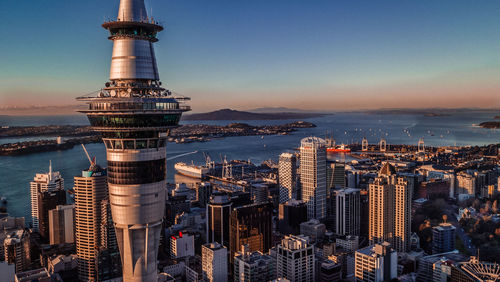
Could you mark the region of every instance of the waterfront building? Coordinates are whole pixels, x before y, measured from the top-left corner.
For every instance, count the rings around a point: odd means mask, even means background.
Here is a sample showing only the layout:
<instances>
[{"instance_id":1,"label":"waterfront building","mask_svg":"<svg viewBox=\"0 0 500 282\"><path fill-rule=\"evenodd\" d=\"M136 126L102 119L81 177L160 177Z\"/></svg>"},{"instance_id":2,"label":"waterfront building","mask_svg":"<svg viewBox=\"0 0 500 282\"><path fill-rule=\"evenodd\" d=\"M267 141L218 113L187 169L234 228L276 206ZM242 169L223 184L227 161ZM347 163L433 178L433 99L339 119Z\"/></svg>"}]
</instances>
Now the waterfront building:
<instances>
[{"instance_id":1,"label":"waterfront building","mask_svg":"<svg viewBox=\"0 0 500 282\"><path fill-rule=\"evenodd\" d=\"M279 205L278 225L278 229L281 234L286 235L292 234L293 235L300 235L300 224L307 221L307 208L306 204L302 201L294 200L293 199Z\"/></svg>"},{"instance_id":2,"label":"waterfront building","mask_svg":"<svg viewBox=\"0 0 500 282\"><path fill-rule=\"evenodd\" d=\"M315 243L322 240L324 237L326 232L326 228L325 224L322 223L315 219L311 219L310 221L304 222L300 224L300 234L308 237L311 243Z\"/></svg>"},{"instance_id":3,"label":"waterfront building","mask_svg":"<svg viewBox=\"0 0 500 282\"><path fill-rule=\"evenodd\" d=\"M195 252L194 240L194 236L183 232L179 232L179 234L171 237L170 242L170 255L172 259L186 258L187 257L194 256Z\"/></svg>"},{"instance_id":4,"label":"waterfront building","mask_svg":"<svg viewBox=\"0 0 500 282\"><path fill-rule=\"evenodd\" d=\"M272 246L272 224L273 206L270 202L263 204L254 204L236 208L231 212L230 221L230 261L233 262L234 254L239 251L242 245L247 244L249 247L249 251L259 251L266 254Z\"/></svg>"},{"instance_id":5,"label":"waterfront building","mask_svg":"<svg viewBox=\"0 0 500 282\"><path fill-rule=\"evenodd\" d=\"M326 203L327 193L326 153L326 143L323 139L315 137L309 137L301 140L300 155L300 180L302 195L302 199L306 204L308 209L307 214L309 219L325 220L327 207Z\"/></svg>"},{"instance_id":6,"label":"waterfront building","mask_svg":"<svg viewBox=\"0 0 500 282\"><path fill-rule=\"evenodd\" d=\"M284 278L294 282L314 282L316 271L315 266L314 245L310 244L308 237L291 235L292 236L286 236L277 247L276 254L277 258L276 261L277 278Z\"/></svg>"},{"instance_id":7,"label":"waterfront building","mask_svg":"<svg viewBox=\"0 0 500 282\"><path fill-rule=\"evenodd\" d=\"M75 205L60 205L55 208L49 211L49 231L50 243L51 245L69 243L75 243L75 229L74 225L75 219Z\"/></svg>"},{"instance_id":8,"label":"waterfront building","mask_svg":"<svg viewBox=\"0 0 500 282\"><path fill-rule=\"evenodd\" d=\"M397 252L391 248L390 243L386 242L382 242L384 243L372 245L355 252L355 277L356 281L378 282L385 281L389 281L392 279L397 277Z\"/></svg>"},{"instance_id":9,"label":"waterfront building","mask_svg":"<svg viewBox=\"0 0 500 282\"><path fill-rule=\"evenodd\" d=\"M279 177L279 202L284 203L292 199L297 199L297 159L295 154L289 153L282 153L279 158L279 171L278 169Z\"/></svg>"},{"instance_id":10,"label":"waterfront building","mask_svg":"<svg viewBox=\"0 0 500 282\"><path fill-rule=\"evenodd\" d=\"M437 226L433 227L432 231L433 235L432 254L444 253L449 252L455 250L456 228L450 223L442 223Z\"/></svg>"},{"instance_id":11,"label":"waterfront building","mask_svg":"<svg viewBox=\"0 0 500 282\"><path fill-rule=\"evenodd\" d=\"M50 238L49 219L49 211L56 208L60 205L66 205L66 190L54 190L52 191L46 191L38 193L38 217L39 231L40 235L43 239L45 241L49 242Z\"/></svg>"},{"instance_id":12,"label":"waterfront building","mask_svg":"<svg viewBox=\"0 0 500 282\"><path fill-rule=\"evenodd\" d=\"M81 176L74 176L75 206L75 224L76 246L78 265L78 276L81 281L96 281L116 276L116 272L121 270L121 262L116 260L118 253L115 231L113 224L108 197L107 176L107 171L94 163L87 169L82 171Z\"/></svg>"},{"instance_id":13,"label":"waterfront building","mask_svg":"<svg viewBox=\"0 0 500 282\"><path fill-rule=\"evenodd\" d=\"M210 243L202 245L202 264L203 280L211 282L226 282L228 278L228 260L227 262L228 253L227 248L216 242L214 243Z\"/></svg>"},{"instance_id":14,"label":"waterfront building","mask_svg":"<svg viewBox=\"0 0 500 282\"><path fill-rule=\"evenodd\" d=\"M273 258L269 255L263 254L257 251L255 252L250 252L248 245L243 245L240 252L235 253L234 264L234 282L251 282L270 281L276 278L275 266Z\"/></svg>"},{"instance_id":15,"label":"waterfront building","mask_svg":"<svg viewBox=\"0 0 500 282\"><path fill-rule=\"evenodd\" d=\"M207 219L207 242L211 243L214 242L218 242L224 246L229 247L230 230L230 226L229 222L232 206L232 204L227 194L219 193L215 193L210 197L210 201L207 207L207 213L206 211Z\"/></svg>"},{"instance_id":16,"label":"waterfront building","mask_svg":"<svg viewBox=\"0 0 500 282\"><path fill-rule=\"evenodd\" d=\"M50 192L58 190L64 190L64 180L61 176L60 172L54 172L52 169L52 164L50 161L49 168L49 173L37 173L34 178L32 182L30 182L31 206L32 223L33 231L39 232L39 214L38 193L43 192Z\"/></svg>"},{"instance_id":17,"label":"waterfront building","mask_svg":"<svg viewBox=\"0 0 500 282\"><path fill-rule=\"evenodd\" d=\"M165 208L166 140L171 129L177 127L182 113L190 108L179 103L187 98L174 97L170 91L164 89L161 85L153 47L153 43L157 41L157 33L163 29L161 25L149 17L143 0L121 0L116 20L105 22L102 26L110 32L109 39L113 41L113 52L110 70L110 80L95 96L77 98L88 104L88 109L80 111L88 116L92 128L101 133L107 151L109 199L123 266L123 281L152 281L157 279L157 261L160 235Z\"/></svg>"},{"instance_id":18,"label":"waterfront building","mask_svg":"<svg viewBox=\"0 0 500 282\"><path fill-rule=\"evenodd\" d=\"M390 242L392 247L399 252L405 252L409 250L411 242L410 238L411 234L411 206L412 200L411 189L408 188L408 184L402 177L398 177L393 166L386 162L380 171L378 176L373 183L369 184L369 239L371 244L381 243L385 241Z\"/></svg>"},{"instance_id":19,"label":"waterfront building","mask_svg":"<svg viewBox=\"0 0 500 282\"><path fill-rule=\"evenodd\" d=\"M346 235L360 235L361 218L360 205L360 189L348 188L334 191L331 197L333 197L332 208L334 212L334 233L341 236Z\"/></svg>"}]
</instances>

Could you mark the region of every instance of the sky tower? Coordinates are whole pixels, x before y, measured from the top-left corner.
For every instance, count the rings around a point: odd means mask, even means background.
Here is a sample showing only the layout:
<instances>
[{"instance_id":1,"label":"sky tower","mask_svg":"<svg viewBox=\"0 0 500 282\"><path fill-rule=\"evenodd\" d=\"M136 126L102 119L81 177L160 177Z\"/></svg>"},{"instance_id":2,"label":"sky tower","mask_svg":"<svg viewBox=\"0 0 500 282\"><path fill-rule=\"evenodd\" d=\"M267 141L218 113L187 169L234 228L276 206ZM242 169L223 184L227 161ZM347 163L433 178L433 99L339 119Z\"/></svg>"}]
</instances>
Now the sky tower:
<instances>
[{"instance_id":1,"label":"sky tower","mask_svg":"<svg viewBox=\"0 0 500 282\"><path fill-rule=\"evenodd\" d=\"M79 111L86 114L93 129L100 132L107 151L109 199L123 266L123 281L157 281L157 257L165 200L166 156L166 139L171 129L176 127L183 112L191 110L188 106L182 104L189 98L181 97L174 97L171 92L162 88L154 54L153 43L157 41L157 33L163 29L161 25L148 16L143 0L121 0L117 19L109 22L105 22L102 26L110 32L109 38L114 43L110 71L110 80L95 96L77 98L88 104L88 109Z\"/></svg>"}]
</instances>

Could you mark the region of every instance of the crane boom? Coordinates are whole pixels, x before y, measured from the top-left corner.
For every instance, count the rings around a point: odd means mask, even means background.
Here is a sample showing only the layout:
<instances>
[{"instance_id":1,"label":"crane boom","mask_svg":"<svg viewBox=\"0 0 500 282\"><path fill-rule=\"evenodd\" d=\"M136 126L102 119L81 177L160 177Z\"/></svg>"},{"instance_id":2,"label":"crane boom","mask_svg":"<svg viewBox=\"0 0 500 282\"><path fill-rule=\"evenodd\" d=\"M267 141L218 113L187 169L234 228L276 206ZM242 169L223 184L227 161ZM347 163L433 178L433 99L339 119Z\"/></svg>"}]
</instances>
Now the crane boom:
<instances>
[{"instance_id":1,"label":"crane boom","mask_svg":"<svg viewBox=\"0 0 500 282\"><path fill-rule=\"evenodd\" d=\"M81 144L82 147L91 165L92 165L94 164L91 158L90 157L90 156L84 145L85 144Z\"/></svg>"}]
</instances>

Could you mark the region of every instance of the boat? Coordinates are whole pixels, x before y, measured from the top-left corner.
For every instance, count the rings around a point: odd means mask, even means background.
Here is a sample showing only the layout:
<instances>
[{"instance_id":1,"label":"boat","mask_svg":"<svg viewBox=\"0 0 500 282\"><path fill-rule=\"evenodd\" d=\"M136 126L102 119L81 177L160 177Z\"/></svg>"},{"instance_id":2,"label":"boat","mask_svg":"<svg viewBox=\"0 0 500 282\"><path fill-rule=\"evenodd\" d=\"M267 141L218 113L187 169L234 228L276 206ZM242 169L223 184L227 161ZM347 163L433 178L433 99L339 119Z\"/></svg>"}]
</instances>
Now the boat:
<instances>
[{"instance_id":1,"label":"boat","mask_svg":"<svg viewBox=\"0 0 500 282\"><path fill-rule=\"evenodd\" d=\"M327 152L334 153L347 152L351 152L351 149L346 146L347 145L342 144L338 146L327 147Z\"/></svg>"},{"instance_id":2,"label":"boat","mask_svg":"<svg viewBox=\"0 0 500 282\"><path fill-rule=\"evenodd\" d=\"M188 177L200 179L207 177L207 174L212 170L207 166L205 166L189 165L185 163L181 162L174 164L174 166L175 170L180 174Z\"/></svg>"}]
</instances>

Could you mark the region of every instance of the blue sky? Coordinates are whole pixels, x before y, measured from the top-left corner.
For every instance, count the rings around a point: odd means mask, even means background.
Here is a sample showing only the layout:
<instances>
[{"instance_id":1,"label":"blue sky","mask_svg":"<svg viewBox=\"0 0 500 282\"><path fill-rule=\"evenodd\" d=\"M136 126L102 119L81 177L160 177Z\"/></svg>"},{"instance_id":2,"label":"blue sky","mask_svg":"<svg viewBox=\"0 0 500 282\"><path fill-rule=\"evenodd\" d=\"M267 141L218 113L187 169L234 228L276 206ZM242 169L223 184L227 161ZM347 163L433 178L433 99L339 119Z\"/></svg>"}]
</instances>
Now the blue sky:
<instances>
[{"instance_id":1,"label":"blue sky","mask_svg":"<svg viewBox=\"0 0 500 282\"><path fill-rule=\"evenodd\" d=\"M166 26L155 46L162 83L175 91L191 97L194 110L201 111L222 108L247 109L268 106L281 106L311 109L350 109L384 107L500 107L500 1L429 0L407 1L254 0L146 0L147 9ZM74 97L98 90L107 82L112 45L107 39L107 32L99 26L106 19L115 17L119 2L115 0L3 0L0 9L1 28L0 61L0 105L54 104L74 104Z\"/></svg>"}]
</instances>

